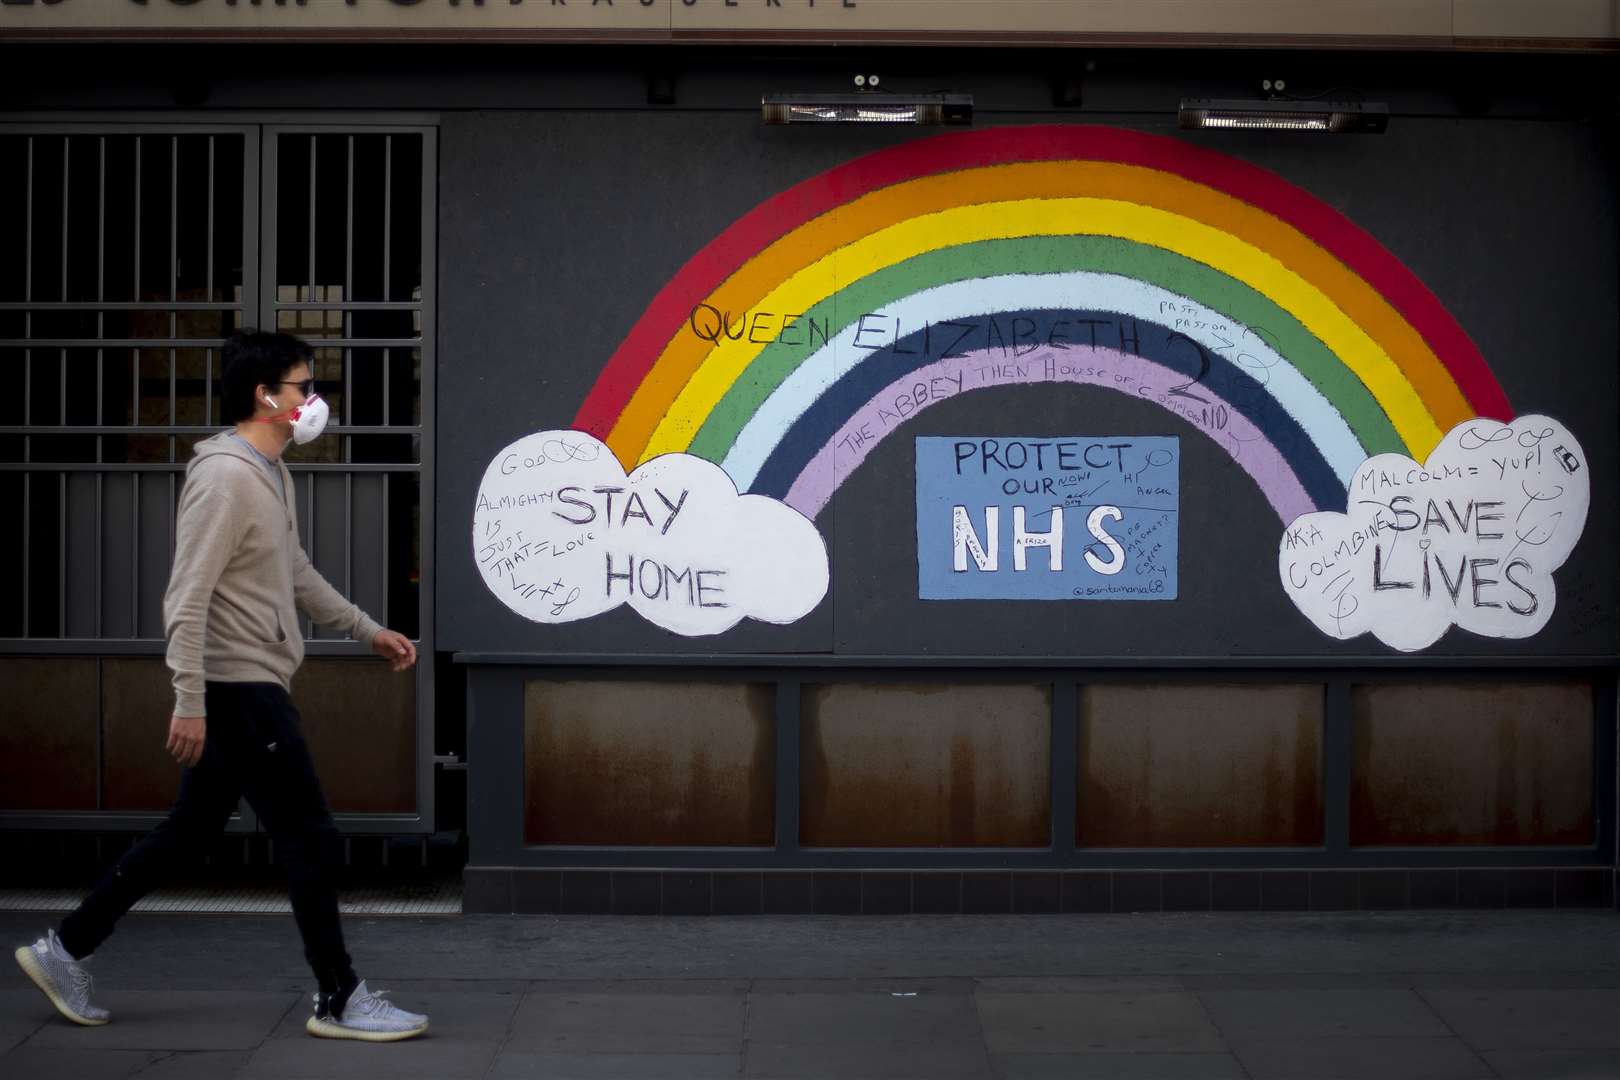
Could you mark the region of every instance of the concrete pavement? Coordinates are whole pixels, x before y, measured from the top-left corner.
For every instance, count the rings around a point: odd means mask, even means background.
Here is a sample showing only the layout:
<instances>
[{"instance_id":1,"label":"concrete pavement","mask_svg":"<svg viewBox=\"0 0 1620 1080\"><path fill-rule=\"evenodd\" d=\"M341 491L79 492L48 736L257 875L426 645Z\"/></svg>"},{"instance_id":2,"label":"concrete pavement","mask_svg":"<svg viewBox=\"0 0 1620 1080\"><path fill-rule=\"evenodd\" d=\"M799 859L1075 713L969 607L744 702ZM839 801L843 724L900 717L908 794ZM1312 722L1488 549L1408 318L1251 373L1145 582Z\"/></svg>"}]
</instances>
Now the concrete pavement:
<instances>
[{"instance_id":1,"label":"concrete pavement","mask_svg":"<svg viewBox=\"0 0 1620 1080\"><path fill-rule=\"evenodd\" d=\"M1610 911L1540 911L1056 916L663 918L500 916L349 920L346 925L359 972L406 1007L431 1013L433 1030L418 1041L379 1046L317 1041L302 1033L311 987L287 916L130 916L91 966L114 1023L89 1030L64 1023L10 963L0 978L0 1077L171 1080L183 1078L681 1078L1249 1078L1253 1080L1491 1078L1620 1078L1620 918ZM52 917L6 912L0 926L12 946L37 936Z\"/></svg>"}]
</instances>

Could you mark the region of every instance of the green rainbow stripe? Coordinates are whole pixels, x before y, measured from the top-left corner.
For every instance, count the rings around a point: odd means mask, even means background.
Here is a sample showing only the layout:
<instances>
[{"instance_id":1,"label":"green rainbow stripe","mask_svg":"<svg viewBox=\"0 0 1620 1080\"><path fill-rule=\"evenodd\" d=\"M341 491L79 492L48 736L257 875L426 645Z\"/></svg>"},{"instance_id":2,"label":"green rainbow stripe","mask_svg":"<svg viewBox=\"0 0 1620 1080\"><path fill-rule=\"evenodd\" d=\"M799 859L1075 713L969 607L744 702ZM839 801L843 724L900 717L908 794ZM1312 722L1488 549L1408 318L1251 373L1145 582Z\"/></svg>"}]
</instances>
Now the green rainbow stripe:
<instances>
[{"instance_id":1,"label":"green rainbow stripe","mask_svg":"<svg viewBox=\"0 0 1620 1080\"><path fill-rule=\"evenodd\" d=\"M830 339L868 313L880 313L885 306L937 285L1003 275L1086 271L1113 274L1147 282L1226 315L1237 325L1265 329L1268 343L1336 407L1369 456L1385 452L1404 452L1404 442L1366 385L1293 316L1260 293L1224 273L1165 249L1113 237L1065 235L979 241L940 249L910 258L845 286L802 314L801 322L827 324ZM742 429L762 404L816 350L775 340L764 347L704 421L687 452L719 463L725 459Z\"/></svg>"}]
</instances>

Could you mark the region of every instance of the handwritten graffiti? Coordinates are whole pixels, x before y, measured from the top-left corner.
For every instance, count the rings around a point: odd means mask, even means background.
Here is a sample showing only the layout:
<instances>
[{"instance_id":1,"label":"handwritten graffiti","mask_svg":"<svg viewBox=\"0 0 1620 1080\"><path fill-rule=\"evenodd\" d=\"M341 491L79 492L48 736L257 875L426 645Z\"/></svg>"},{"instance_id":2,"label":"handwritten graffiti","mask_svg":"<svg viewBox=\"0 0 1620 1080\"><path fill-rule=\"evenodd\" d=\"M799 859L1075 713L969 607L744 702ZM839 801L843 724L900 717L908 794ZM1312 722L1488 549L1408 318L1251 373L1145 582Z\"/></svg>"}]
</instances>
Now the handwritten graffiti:
<instances>
[{"instance_id":1,"label":"handwritten graffiti","mask_svg":"<svg viewBox=\"0 0 1620 1080\"><path fill-rule=\"evenodd\" d=\"M593 617L625 604L657 625L685 636L721 633L744 618L787 624L803 617L821 601L828 584L827 553L819 533L807 519L776 500L754 495L739 496L727 473L706 460L683 454L659 455L627 474L605 444L579 431L546 431L524 437L497 454L486 469L473 512L473 555L487 588L514 612L541 623L558 623Z\"/></svg>"},{"instance_id":2,"label":"handwritten graffiti","mask_svg":"<svg viewBox=\"0 0 1620 1080\"><path fill-rule=\"evenodd\" d=\"M1174 599L1177 592L1179 439L1175 437L1076 437L1068 438L980 438L920 437L916 439L919 596L929 599Z\"/></svg>"},{"instance_id":3,"label":"handwritten graffiti","mask_svg":"<svg viewBox=\"0 0 1620 1080\"><path fill-rule=\"evenodd\" d=\"M1477 418L1454 427L1423 465L1396 453L1371 458L1352 476L1347 513L1315 512L1298 517L1285 530L1279 546L1279 574L1290 599L1324 632L1343 640L1368 632L1393 647L1407 652L1431 646L1454 624L1483 636L1523 639L1543 629L1555 608L1553 572L1562 565L1582 533L1591 497L1586 458L1574 436L1558 421L1532 414L1510 424Z\"/></svg>"}]
</instances>

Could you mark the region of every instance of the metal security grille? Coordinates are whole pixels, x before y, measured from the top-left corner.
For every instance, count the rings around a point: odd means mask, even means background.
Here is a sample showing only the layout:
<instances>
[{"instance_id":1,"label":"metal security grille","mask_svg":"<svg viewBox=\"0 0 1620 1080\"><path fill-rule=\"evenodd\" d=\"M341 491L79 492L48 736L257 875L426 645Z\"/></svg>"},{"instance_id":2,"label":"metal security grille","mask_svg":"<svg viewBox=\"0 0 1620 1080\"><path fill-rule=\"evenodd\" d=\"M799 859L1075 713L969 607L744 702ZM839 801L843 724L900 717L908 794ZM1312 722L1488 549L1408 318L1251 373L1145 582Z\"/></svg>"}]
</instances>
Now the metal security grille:
<instances>
[{"instance_id":1,"label":"metal security grille","mask_svg":"<svg viewBox=\"0 0 1620 1080\"><path fill-rule=\"evenodd\" d=\"M413 693L389 698L410 717L332 735L331 757L342 762L369 740L393 739L395 774L345 819L352 830L417 831L432 828L431 568L431 446L424 417L431 403L436 142L432 128L398 126L98 125L0 125L0 318L0 500L13 511L0 520L0 556L14 572L0 577L0 666L25 694L33 681L93 700L94 733L56 722L38 708L18 709L0 729L0 751L31 753L43 745L80 758L94 746L95 779L69 807L88 825L104 824L143 784L117 772L135 698L150 712L161 706L162 598L172 560L176 498L196 442L220 430L221 345L232 331L250 326L288 330L315 345L317 387L333 406L334 434L289 451L304 545L321 573L380 621L418 640L424 657ZM311 692L330 711L350 699L382 700L363 685L376 668L339 662L366 649L306 624ZM0 822L38 822L44 802L0 798Z\"/></svg>"},{"instance_id":2,"label":"metal security grille","mask_svg":"<svg viewBox=\"0 0 1620 1080\"><path fill-rule=\"evenodd\" d=\"M334 584L385 624L417 638L421 628L421 500L423 360L423 238L431 233L432 179L422 133L343 132L271 129L266 140L265 263L260 309L274 326L316 345L314 376L338 423L338 437L290 448L286 459L296 479L305 549ZM306 638L334 636L306 625Z\"/></svg>"},{"instance_id":3,"label":"metal security grille","mask_svg":"<svg viewBox=\"0 0 1620 1080\"><path fill-rule=\"evenodd\" d=\"M74 639L134 640L163 638L159 605L173 546L173 508L181 472L196 440L215 430L220 343L244 321L244 302L253 303L257 270L257 138L238 128L171 133L148 131L9 131L0 136L0 159L15 165L0 171L0 362L11 391L0 396L0 500L19 511L2 544L19 574L0 579L0 633L26 652Z\"/></svg>"}]
</instances>

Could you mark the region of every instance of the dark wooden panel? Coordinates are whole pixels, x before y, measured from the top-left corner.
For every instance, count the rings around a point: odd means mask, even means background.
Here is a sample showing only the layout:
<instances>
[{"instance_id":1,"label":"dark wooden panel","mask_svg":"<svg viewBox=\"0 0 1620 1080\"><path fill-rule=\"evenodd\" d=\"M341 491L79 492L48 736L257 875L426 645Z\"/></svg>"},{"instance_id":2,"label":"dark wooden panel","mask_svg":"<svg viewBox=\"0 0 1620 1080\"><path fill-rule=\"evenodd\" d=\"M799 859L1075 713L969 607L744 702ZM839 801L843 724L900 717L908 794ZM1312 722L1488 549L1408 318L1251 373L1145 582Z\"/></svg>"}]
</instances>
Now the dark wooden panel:
<instances>
[{"instance_id":1,"label":"dark wooden panel","mask_svg":"<svg viewBox=\"0 0 1620 1080\"><path fill-rule=\"evenodd\" d=\"M4 719L0 724L0 808L11 810L94 810L96 799L96 672L94 659L0 659L0 686L5 687Z\"/></svg>"},{"instance_id":2,"label":"dark wooden panel","mask_svg":"<svg viewBox=\"0 0 1620 1080\"><path fill-rule=\"evenodd\" d=\"M1133 847L1316 845L1323 839L1323 809L1320 770L1323 694L1321 685L1229 685L1173 686L1092 685L1082 689L1080 712L1080 762L1077 833L1080 846Z\"/></svg>"},{"instance_id":3,"label":"dark wooden panel","mask_svg":"<svg viewBox=\"0 0 1620 1080\"><path fill-rule=\"evenodd\" d=\"M1352 689L1353 731L1351 841L1355 845L1464 844L1525 845L1590 843L1593 839L1593 696L1589 683L1465 683L1362 685Z\"/></svg>"},{"instance_id":4,"label":"dark wooden panel","mask_svg":"<svg viewBox=\"0 0 1620 1080\"><path fill-rule=\"evenodd\" d=\"M293 696L330 805L333 811L410 813L415 811L415 678L394 674L382 662L307 660L294 680ZM169 671L160 659L107 659L104 701L106 731L105 808L128 811L163 811L171 805L177 789L179 770L164 747L174 699Z\"/></svg>"},{"instance_id":5,"label":"dark wooden panel","mask_svg":"<svg viewBox=\"0 0 1620 1080\"><path fill-rule=\"evenodd\" d=\"M528 682L525 701L526 841L531 844L722 845L769 846L774 834L775 690L769 685L732 683L570 682Z\"/></svg>"},{"instance_id":6,"label":"dark wooden panel","mask_svg":"<svg viewBox=\"0 0 1620 1080\"><path fill-rule=\"evenodd\" d=\"M1050 843L1050 689L1045 686L899 684L813 684L805 688L803 709L801 843L808 847L916 846L1041 847Z\"/></svg>"},{"instance_id":7,"label":"dark wooden panel","mask_svg":"<svg viewBox=\"0 0 1620 1080\"><path fill-rule=\"evenodd\" d=\"M104 804L109 811L166 811L173 803L178 790L180 767L167 752L166 742L174 701L170 672L160 658L111 658L103 660Z\"/></svg>"},{"instance_id":8,"label":"dark wooden panel","mask_svg":"<svg viewBox=\"0 0 1620 1080\"><path fill-rule=\"evenodd\" d=\"M293 679L292 695L330 807L335 812L368 813L412 813L416 811L416 758L417 752L416 673L395 673L381 660L307 660Z\"/></svg>"}]
</instances>

